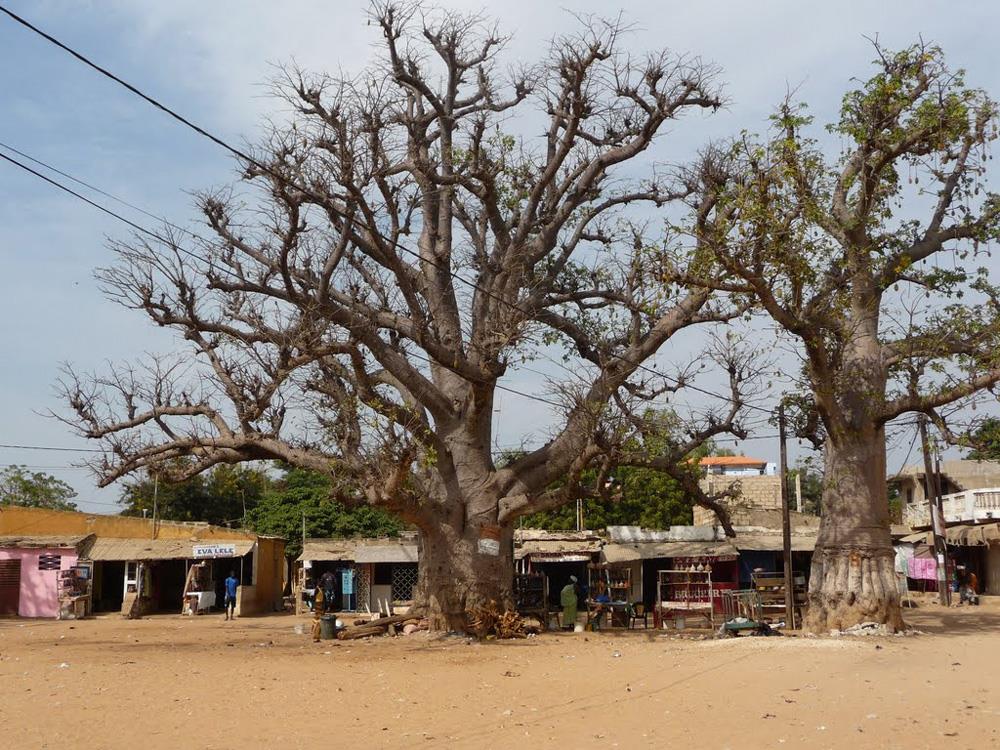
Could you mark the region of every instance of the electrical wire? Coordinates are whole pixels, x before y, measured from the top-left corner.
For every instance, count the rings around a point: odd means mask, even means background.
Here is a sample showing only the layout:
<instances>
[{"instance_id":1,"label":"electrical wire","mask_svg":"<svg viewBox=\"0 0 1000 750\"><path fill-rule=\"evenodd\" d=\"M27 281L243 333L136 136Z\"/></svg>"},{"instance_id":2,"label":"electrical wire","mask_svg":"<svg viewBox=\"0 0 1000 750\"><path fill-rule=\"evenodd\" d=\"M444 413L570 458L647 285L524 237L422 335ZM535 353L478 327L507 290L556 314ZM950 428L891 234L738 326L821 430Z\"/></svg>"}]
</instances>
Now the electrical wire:
<instances>
[{"instance_id":1,"label":"electrical wire","mask_svg":"<svg viewBox=\"0 0 1000 750\"><path fill-rule=\"evenodd\" d=\"M63 50L85 65L118 84L175 120L239 158L278 179L286 182L314 200L323 201L321 197L307 187L296 184L257 159L208 131L92 60L0 4L0 10L16 22ZM392 239L393 247L448 274L452 278L482 293L515 311L530 317L529 312L491 291L463 277L455 271L404 246ZM622 355L611 355L634 367L680 385L680 381L673 379L642 363L633 361ZM689 384L685 384L693 391L719 399L735 403L735 399ZM773 415L772 410L744 402L743 407ZM359 221L343 216L343 220L362 230L366 229Z\"/></svg>"}]
</instances>

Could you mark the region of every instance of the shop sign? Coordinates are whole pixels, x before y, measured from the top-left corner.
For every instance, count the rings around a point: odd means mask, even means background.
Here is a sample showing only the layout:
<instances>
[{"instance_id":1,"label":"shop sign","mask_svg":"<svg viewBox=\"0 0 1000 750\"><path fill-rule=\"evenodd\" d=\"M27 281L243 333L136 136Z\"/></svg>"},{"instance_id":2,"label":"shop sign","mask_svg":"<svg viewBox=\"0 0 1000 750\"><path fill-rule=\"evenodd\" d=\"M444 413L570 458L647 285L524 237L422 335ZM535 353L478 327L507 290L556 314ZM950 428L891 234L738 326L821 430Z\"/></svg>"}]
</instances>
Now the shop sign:
<instances>
[{"instance_id":1,"label":"shop sign","mask_svg":"<svg viewBox=\"0 0 1000 750\"><path fill-rule=\"evenodd\" d=\"M500 552L500 526L482 526L480 529L480 537L477 545L479 554L494 556L499 556Z\"/></svg>"},{"instance_id":2,"label":"shop sign","mask_svg":"<svg viewBox=\"0 0 1000 750\"><path fill-rule=\"evenodd\" d=\"M216 558L227 558L236 557L236 544L202 544L193 546L193 558L197 559Z\"/></svg>"}]
</instances>

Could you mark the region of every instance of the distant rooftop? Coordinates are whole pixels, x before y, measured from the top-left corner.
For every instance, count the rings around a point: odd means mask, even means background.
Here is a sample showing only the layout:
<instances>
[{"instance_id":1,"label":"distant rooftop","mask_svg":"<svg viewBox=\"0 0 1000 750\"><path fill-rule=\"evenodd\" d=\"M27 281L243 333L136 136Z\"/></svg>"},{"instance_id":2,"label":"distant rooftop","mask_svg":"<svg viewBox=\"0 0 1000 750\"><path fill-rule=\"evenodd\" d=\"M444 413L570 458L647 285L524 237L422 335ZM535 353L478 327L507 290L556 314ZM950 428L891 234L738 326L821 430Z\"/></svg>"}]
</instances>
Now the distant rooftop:
<instances>
[{"instance_id":1,"label":"distant rooftop","mask_svg":"<svg viewBox=\"0 0 1000 750\"><path fill-rule=\"evenodd\" d=\"M767 461L743 456L707 456L700 459L700 465L705 466L744 466L763 467L767 465Z\"/></svg>"}]
</instances>

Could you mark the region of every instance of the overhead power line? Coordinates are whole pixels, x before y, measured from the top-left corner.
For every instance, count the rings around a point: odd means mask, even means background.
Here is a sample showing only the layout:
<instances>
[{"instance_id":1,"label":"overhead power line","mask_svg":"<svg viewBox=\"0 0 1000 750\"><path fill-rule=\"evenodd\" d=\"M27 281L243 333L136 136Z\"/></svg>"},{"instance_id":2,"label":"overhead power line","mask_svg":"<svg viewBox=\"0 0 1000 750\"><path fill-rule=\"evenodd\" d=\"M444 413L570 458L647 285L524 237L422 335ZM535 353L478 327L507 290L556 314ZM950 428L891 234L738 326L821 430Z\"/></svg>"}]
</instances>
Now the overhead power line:
<instances>
[{"instance_id":1,"label":"overhead power line","mask_svg":"<svg viewBox=\"0 0 1000 750\"><path fill-rule=\"evenodd\" d=\"M58 47L85 65L116 83L190 129L241 159L278 179L289 183L298 190L316 200L323 200L315 192L288 179L257 159L198 125L176 111L122 78L0 4L0 10L16 22ZM470 280L466 279L456 272L432 259L426 257L392 239L391 244L397 249L448 274L451 278L482 293L515 311L531 316L528 311ZM611 355L637 368L680 385L680 382L640 362L633 361L622 355ZM683 385L694 391L719 399L735 403L733 398L689 384ZM772 415L772 410L744 402L743 407ZM343 221L348 222L361 229L366 227L350 217L343 217Z\"/></svg>"},{"instance_id":2,"label":"overhead power line","mask_svg":"<svg viewBox=\"0 0 1000 750\"><path fill-rule=\"evenodd\" d=\"M103 453L104 451L100 449L84 448L77 448L53 446L25 445L21 444L0 444L0 448L9 449L45 451L96 453Z\"/></svg>"}]
</instances>

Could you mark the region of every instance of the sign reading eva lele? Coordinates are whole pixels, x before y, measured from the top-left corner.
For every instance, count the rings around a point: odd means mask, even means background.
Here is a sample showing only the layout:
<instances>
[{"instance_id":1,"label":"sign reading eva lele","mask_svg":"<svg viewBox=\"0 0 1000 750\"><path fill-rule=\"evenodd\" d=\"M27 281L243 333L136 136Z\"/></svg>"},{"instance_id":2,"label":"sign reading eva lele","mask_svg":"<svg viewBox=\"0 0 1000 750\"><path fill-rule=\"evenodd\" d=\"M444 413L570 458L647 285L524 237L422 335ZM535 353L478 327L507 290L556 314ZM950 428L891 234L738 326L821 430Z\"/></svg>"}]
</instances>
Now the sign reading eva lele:
<instances>
[{"instance_id":1,"label":"sign reading eva lele","mask_svg":"<svg viewBox=\"0 0 1000 750\"><path fill-rule=\"evenodd\" d=\"M197 559L210 558L224 558L236 556L236 548L235 544L202 544L193 546L193 558Z\"/></svg>"}]
</instances>

